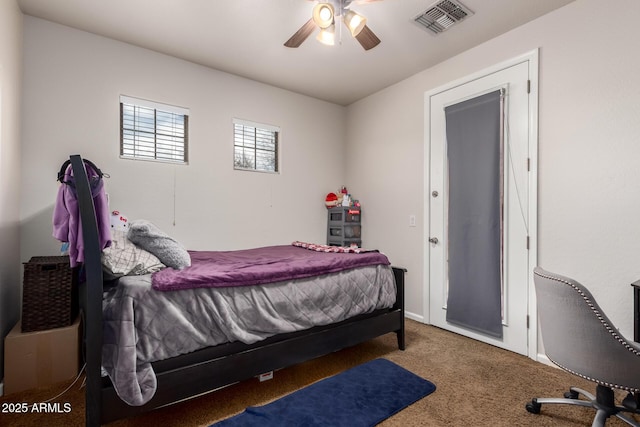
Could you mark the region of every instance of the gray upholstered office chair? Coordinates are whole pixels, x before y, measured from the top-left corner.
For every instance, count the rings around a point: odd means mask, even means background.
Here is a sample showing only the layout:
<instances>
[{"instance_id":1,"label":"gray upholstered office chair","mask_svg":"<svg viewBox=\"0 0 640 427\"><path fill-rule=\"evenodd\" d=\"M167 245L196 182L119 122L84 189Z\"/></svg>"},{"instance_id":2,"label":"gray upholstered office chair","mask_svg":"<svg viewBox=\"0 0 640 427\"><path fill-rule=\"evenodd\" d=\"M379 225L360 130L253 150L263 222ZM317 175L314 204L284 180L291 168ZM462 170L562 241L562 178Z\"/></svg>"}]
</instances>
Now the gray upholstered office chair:
<instances>
[{"instance_id":1,"label":"gray upholstered office chair","mask_svg":"<svg viewBox=\"0 0 640 427\"><path fill-rule=\"evenodd\" d=\"M602 311L589 291L579 283L569 278L535 268L534 273L538 312L544 349L549 359L561 368L575 375L597 383L595 396L579 388L571 387L569 392L565 393L565 398L535 398L525 406L529 412L539 414L542 405L551 404L566 404L590 407L597 411L592 426L603 426L609 416L616 416L630 425L640 426L637 422L621 412L638 413L638 393L640 389L640 346L622 336ZM628 391L627 396L620 405L616 404L613 388ZM587 400L579 399L580 395L586 396Z\"/></svg>"}]
</instances>

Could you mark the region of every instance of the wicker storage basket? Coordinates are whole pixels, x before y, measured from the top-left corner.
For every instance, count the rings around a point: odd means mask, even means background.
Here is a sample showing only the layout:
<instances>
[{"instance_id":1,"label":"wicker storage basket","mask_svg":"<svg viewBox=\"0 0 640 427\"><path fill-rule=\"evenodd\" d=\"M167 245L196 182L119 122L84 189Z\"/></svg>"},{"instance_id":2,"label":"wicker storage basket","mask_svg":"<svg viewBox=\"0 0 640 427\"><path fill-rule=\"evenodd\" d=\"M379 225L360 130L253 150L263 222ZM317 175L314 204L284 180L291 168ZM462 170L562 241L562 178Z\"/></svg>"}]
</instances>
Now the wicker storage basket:
<instances>
[{"instance_id":1,"label":"wicker storage basket","mask_svg":"<svg viewBox=\"0 0 640 427\"><path fill-rule=\"evenodd\" d=\"M75 269L71 269L68 256L44 256L40 257L32 257L29 262L24 263L22 318L22 332L31 332L68 326L72 324L78 314L78 295Z\"/></svg>"}]
</instances>

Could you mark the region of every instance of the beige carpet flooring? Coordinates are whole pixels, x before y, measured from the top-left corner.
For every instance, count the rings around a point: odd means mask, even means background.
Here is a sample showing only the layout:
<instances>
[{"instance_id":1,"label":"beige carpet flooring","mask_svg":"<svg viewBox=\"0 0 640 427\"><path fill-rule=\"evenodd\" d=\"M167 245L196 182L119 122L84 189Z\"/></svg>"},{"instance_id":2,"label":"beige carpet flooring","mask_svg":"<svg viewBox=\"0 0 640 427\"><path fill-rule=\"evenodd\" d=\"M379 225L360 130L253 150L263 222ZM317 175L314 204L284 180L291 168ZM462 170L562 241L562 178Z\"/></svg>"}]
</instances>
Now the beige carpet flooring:
<instances>
[{"instance_id":1,"label":"beige carpet flooring","mask_svg":"<svg viewBox=\"0 0 640 427\"><path fill-rule=\"evenodd\" d=\"M534 396L561 397L571 384L594 392L595 385L557 369L516 354L433 327L407 320L407 348L404 352L397 349L395 334L389 334L358 346L289 368L275 372L274 379L260 383L256 378L210 394L133 418L109 423L114 427L137 426L189 427L207 426L216 421L243 411L245 407L264 404L316 381L372 359L382 357L388 359L433 382L437 387L436 391L380 424L385 427L440 426L590 426L594 413L591 409L555 405L543 407L541 415L532 415L525 410L524 404ZM84 391L74 387L56 401L71 404L71 412L64 414L14 414L0 413L0 426L58 426L71 427L84 425ZM68 386L70 382L52 387L0 397L0 403L41 402L54 396ZM616 419L611 419L607 425L614 426L627 425Z\"/></svg>"}]
</instances>

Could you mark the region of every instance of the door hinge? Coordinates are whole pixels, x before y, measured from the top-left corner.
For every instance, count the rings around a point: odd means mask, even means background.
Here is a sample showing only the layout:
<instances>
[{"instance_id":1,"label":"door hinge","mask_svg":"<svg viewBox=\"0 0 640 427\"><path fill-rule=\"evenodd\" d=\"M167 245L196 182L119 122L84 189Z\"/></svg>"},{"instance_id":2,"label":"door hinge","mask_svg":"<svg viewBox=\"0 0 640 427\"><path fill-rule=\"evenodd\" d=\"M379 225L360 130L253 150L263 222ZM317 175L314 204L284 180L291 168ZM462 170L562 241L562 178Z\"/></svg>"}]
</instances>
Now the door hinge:
<instances>
[{"instance_id":1,"label":"door hinge","mask_svg":"<svg viewBox=\"0 0 640 427\"><path fill-rule=\"evenodd\" d=\"M531 91L531 80L527 80L527 93L529 94Z\"/></svg>"},{"instance_id":2,"label":"door hinge","mask_svg":"<svg viewBox=\"0 0 640 427\"><path fill-rule=\"evenodd\" d=\"M528 251L530 246L529 241L530 241L529 236L526 236L526 248Z\"/></svg>"},{"instance_id":3,"label":"door hinge","mask_svg":"<svg viewBox=\"0 0 640 427\"><path fill-rule=\"evenodd\" d=\"M528 314L526 317L526 328L529 329L530 325L530 317Z\"/></svg>"},{"instance_id":4,"label":"door hinge","mask_svg":"<svg viewBox=\"0 0 640 427\"><path fill-rule=\"evenodd\" d=\"M532 170L530 169L530 165L531 163L530 158L527 158L527 171L528 171Z\"/></svg>"}]
</instances>

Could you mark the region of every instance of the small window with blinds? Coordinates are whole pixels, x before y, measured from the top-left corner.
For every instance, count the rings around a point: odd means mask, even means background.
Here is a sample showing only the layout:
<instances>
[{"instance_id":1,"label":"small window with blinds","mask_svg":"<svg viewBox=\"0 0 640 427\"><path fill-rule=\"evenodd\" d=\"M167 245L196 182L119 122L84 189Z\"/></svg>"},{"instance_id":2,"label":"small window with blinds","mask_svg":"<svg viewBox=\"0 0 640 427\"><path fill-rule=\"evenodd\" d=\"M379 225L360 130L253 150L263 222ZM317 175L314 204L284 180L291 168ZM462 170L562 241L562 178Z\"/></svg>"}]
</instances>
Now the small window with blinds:
<instances>
[{"instance_id":1,"label":"small window with blinds","mask_svg":"<svg viewBox=\"0 0 640 427\"><path fill-rule=\"evenodd\" d=\"M120 96L120 154L122 158L147 160L187 164L188 160L188 125L189 109L125 96Z\"/></svg>"},{"instance_id":2,"label":"small window with blinds","mask_svg":"<svg viewBox=\"0 0 640 427\"><path fill-rule=\"evenodd\" d=\"M233 119L234 131L234 168L240 170L245 170L278 173L279 169L278 163L279 147L279 140L280 128L275 126L256 123L238 119Z\"/></svg>"}]
</instances>

